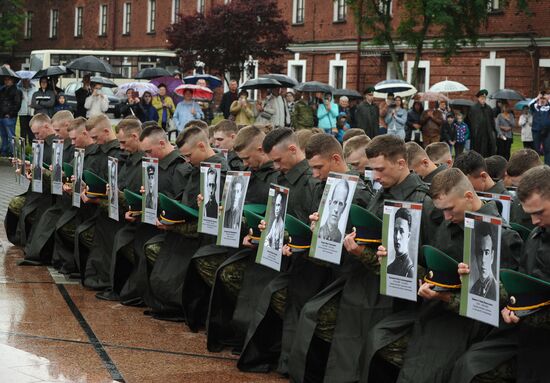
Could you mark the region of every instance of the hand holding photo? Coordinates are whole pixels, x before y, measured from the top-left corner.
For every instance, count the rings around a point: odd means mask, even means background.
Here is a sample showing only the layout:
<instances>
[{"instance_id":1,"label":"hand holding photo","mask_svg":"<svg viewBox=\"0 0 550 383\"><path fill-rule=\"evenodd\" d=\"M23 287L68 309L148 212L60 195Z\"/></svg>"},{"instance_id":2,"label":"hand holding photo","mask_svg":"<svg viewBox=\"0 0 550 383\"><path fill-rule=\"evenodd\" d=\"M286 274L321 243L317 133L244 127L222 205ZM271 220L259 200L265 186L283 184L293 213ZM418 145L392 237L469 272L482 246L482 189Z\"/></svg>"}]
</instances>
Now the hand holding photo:
<instances>
[{"instance_id":1,"label":"hand holding photo","mask_svg":"<svg viewBox=\"0 0 550 383\"><path fill-rule=\"evenodd\" d=\"M74 173L74 180L72 190L73 193L72 198L72 205L75 207L80 207L80 200L81 202L80 194L82 191L82 178L84 163L84 153L85 149L81 148L76 148L74 154L74 165L73 169Z\"/></svg>"},{"instance_id":2,"label":"hand holding photo","mask_svg":"<svg viewBox=\"0 0 550 383\"><path fill-rule=\"evenodd\" d=\"M113 157L108 157L108 183L109 187L108 190L109 212L109 217L114 220L119 221L119 207L118 192L119 194L118 185L118 159Z\"/></svg>"},{"instance_id":3,"label":"hand holding photo","mask_svg":"<svg viewBox=\"0 0 550 383\"><path fill-rule=\"evenodd\" d=\"M142 177L144 189L143 210L142 222L150 224L155 226L157 218L158 194L158 158L144 157L142 161Z\"/></svg>"},{"instance_id":4,"label":"hand holding photo","mask_svg":"<svg viewBox=\"0 0 550 383\"><path fill-rule=\"evenodd\" d=\"M34 140L32 146L33 157L32 170L32 191L38 193L43 193L43 184L42 186L43 178L43 174L42 170L43 164L43 160L44 142L41 140Z\"/></svg>"},{"instance_id":5,"label":"hand holding photo","mask_svg":"<svg viewBox=\"0 0 550 383\"><path fill-rule=\"evenodd\" d=\"M63 160L62 156L63 152L64 140L54 140L52 147L53 156L52 165L52 169L51 186L52 194L57 195L62 195L63 192L62 187L63 184L62 179L62 164Z\"/></svg>"}]
</instances>

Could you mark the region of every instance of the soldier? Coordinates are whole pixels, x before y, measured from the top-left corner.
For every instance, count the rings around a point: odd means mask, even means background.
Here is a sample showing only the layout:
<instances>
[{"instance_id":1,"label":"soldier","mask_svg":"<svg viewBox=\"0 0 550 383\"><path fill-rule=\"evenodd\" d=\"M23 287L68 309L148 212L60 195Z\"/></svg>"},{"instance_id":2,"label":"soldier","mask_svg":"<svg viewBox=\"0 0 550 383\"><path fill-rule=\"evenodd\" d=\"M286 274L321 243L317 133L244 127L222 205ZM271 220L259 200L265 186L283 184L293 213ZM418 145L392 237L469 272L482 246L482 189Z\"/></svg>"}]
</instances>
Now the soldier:
<instances>
[{"instance_id":1,"label":"soldier","mask_svg":"<svg viewBox=\"0 0 550 383\"><path fill-rule=\"evenodd\" d=\"M346 180L340 180L333 188L329 202L329 214L325 224L320 227L318 236L322 239L339 243L342 238L342 233L339 228L341 217L347 205L347 201L349 193L349 186Z\"/></svg>"},{"instance_id":2,"label":"soldier","mask_svg":"<svg viewBox=\"0 0 550 383\"><path fill-rule=\"evenodd\" d=\"M235 122L230 120L222 120L215 125L212 130L214 145L215 148L225 150L227 151L227 162L230 170L240 171L244 169L243 163L234 150L234 141L238 132L238 128Z\"/></svg>"},{"instance_id":3,"label":"soldier","mask_svg":"<svg viewBox=\"0 0 550 383\"><path fill-rule=\"evenodd\" d=\"M216 219L218 216L218 203L216 193L218 188L216 170L209 168L206 175L206 193L208 200L205 205L204 209L204 213L205 217Z\"/></svg>"},{"instance_id":4,"label":"soldier","mask_svg":"<svg viewBox=\"0 0 550 383\"><path fill-rule=\"evenodd\" d=\"M273 217L265 239L265 243L264 246L269 247L277 251L282 250L284 233L284 223L283 218L285 214L282 204L283 202L283 194L278 192L274 199L273 212Z\"/></svg>"},{"instance_id":5,"label":"soldier","mask_svg":"<svg viewBox=\"0 0 550 383\"><path fill-rule=\"evenodd\" d=\"M238 176L233 179L229 189L227 201L228 205L224 207L224 218L223 220L224 228L233 229L238 229L243 215L240 214L240 208L244 195L243 191L244 187L244 177Z\"/></svg>"},{"instance_id":6,"label":"soldier","mask_svg":"<svg viewBox=\"0 0 550 383\"><path fill-rule=\"evenodd\" d=\"M4 223L8 240L15 245L25 245L30 238L30 230L32 230L32 223L37 217L35 212L40 208L40 211L44 211L47 207L51 206L52 200L51 195L47 189L44 193L36 193L32 192L32 185L29 185L29 190L25 193L15 197L10 201ZM34 116L30 123L31 129L37 140L44 140L44 148L43 161L51 164L52 146L55 134L50 118L46 115L38 113Z\"/></svg>"},{"instance_id":7,"label":"soldier","mask_svg":"<svg viewBox=\"0 0 550 383\"><path fill-rule=\"evenodd\" d=\"M362 176L367 165L368 160L365 153L365 149L369 142L370 142L370 138L365 135L363 136L353 137L345 142L343 148L343 155L346 162L349 166Z\"/></svg>"},{"instance_id":8,"label":"soldier","mask_svg":"<svg viewBox=\"0 0 550 383\"><path fill-rule=\"evenodd\" d=\"M424 299L422 306L410 313L404 312L389 315L376 325L367 338L364 378L386 374L393 369L395 374L404 381L427 382L447 382L451 375L451 369L457 358L464 353L473 342L480 340L489 332L489 326L458 314L459 293L434 290L434 284L424 281L418 291L418 295ZM433 246L459 262L463 257L464 230L463 226L465 210L498 217L496 205L493 201L485 203L480 200L466 176L458 169L447 169L436 176L431 184L430 191L435 207L444 213L444 221L436 222L428 217L423 223L423 243ZM502 232L501 259L501 268L517 268L522 242L518 234L504 224ZM380 257L387 256L386 248L380 246L376 256ZM371 365L375 353L379 361ZM384 365L385 371L381 370Z\"/></svg>"},{"instance_id":9,"label":"soldier","mask_svg":"<svg viewBox=\"0 0 550 383\"><path fill-rule=\"evenodd\" d=\"M502 180L495 182L488 173L485 159L478 153L472 150L457 156L454 162L454 166L462 171L468 178L476 191L482 192L502 194L509 194L506 189Z\"/></svg>"},{"instance_id":10,"label":"soldier","mask_svg":"<svg viewBox=\"0 0 550 383\"><path fill-rule=\"evenodd\" d=\"M145 200L145 207L148 209L153 209L154 202L153 199L155 168L154 166L150 165L148 165L146 170L147 180L147 184Z\"/></svg>"},{"instance_id":11,"label":"soldier","mask_svg":"<svg viewBox=\"0 0 550 383\"><path fill-rule=\"evenodd\" d=\"M441 165L445 165L449 168L453 167L453 159L452 154L449 147L447 143L443 142L435 142L426 146L425 151L428 156L437 166Z\"/></svg>"},{"instance_id":12,"label":"soldier","mask_svg":"<svg viewBox=\"0 0 550 383\"><path fill-rule=\"evenodd\" d=\"M394 218L394 226L393 230L395 258L387 267L387 273L401 276L409 278L412 278L414 274L414 265L408 253L409 251L410 231L412 222L412 217L409 210L405 208L399 208L396 212Z\"/></svg>"},{"instance_id":13,"label":"soldier","mask_svg":"<svg viewBox=\"0 0 550 383\"><path fill-rule=\"evenodd\" d=\"M56 222L66 210L70 208L71 204L70 199L65 192L62 196L53 196L54 204L39 215L39 220L36 226L31 229L31 235L32 240L28 241L25 247L25 259L42 263L50 263L53 250L53 236ZM68 129L73 119L71 112L67 111L58 111L52 118L52 126L58 139L64 139L62 150L62 161L67 163L71 161L73 157L74 147L71 142ZM58 172L61 173L61 164L56 164L55 167L59 167ZM59 181L61 181L61 175L59 175Z\"/></svg>"},{"instance_id":14,"label":"soldier","mask_svg":"<svg viewBox=\"0 0 550 383\"><path fill-rule=\"evenodd\" d=\"M419 175L425 183L430 184L433 178L439 173L447 168L447 166L443 164L437 165L430 159L423 148L414 141L406 142L409 169Z\"/></svg>"}]
</instances>

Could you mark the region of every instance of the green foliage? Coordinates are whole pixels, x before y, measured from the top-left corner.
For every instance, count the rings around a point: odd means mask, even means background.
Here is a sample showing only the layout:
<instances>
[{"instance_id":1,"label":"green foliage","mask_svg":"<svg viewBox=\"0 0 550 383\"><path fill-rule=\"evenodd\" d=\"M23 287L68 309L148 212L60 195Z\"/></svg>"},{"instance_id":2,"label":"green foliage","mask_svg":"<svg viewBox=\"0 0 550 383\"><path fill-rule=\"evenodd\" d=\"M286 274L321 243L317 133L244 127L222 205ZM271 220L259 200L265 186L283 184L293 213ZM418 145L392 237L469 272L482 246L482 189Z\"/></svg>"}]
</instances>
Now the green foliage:
<instances>
[{"instance_id":1,"label":"green foliage","mask_svg":"<svg viewBox=\"0 0 550 383\"><path fill-rule=\"evenodd\" d=\"M22 0L0 0L0 25L2 26L0 29L0 51L10 51L17 44L22 33L23 25L25 17Z\"/></svg>"}]
</instances>

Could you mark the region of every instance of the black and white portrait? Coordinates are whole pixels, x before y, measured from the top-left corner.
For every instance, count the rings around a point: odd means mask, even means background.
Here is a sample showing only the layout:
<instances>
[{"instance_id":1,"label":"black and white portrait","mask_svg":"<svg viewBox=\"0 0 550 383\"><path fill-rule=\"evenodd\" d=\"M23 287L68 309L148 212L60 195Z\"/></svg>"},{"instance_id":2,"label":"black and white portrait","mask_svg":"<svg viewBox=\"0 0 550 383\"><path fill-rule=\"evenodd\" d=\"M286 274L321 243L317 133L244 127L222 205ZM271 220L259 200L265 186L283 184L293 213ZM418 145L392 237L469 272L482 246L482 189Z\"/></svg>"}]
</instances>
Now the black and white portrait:
<instances>
[{"instance_id":1,"label":"black and white portrait","mask_svg":"<svg viewBox=\"0 0 550 383\"><path fill-rule=\"evenodd\" d=\"M241 208L243 201L246 187L245 182L245 178L242 176L236 176L232 178L228 191L227 197L224 208L224 216L223 227L231 229L239 229L242 215Z\"/></svg>"},{"instance_id":2,"label":"black and white portrait","mask_svg":"<svg viewBox=\"0 0 550 383\"><path fill-rule=\"evenodd\" d=\"M112 160L110 160L108 164L109 164L110 170L109 168L110 180L110 202L111 204L115 204L117 200L118 189L117 184L117 171L118 173L117 165L116 161Z\"/></svg>"},{"instance_id":3,"label":"black and white portrait","mask_svg":"<svg viewBox=\"0 0 550 383\"><path fill-rule=\"evenodd\" d=\"M155 200L154 196L155 180L156 168L152 165L148 165L146 168L146 177L147 175L145 189L146 196L145 199L145 209L155 209Z\"/></svg>"},{"instance_id":4,"label":"black and white portrait","mask_svg":"<svg viewBox=\"0 0 550 383\"><path fill-rule=\"evenodd\" d=\"M204 199L205 203L204 214L206 217L216 219L218 216L218 211L219 203L217 189L218 191L218 179L216 170L210 166L207 171L205 179L205 194Z\"/></svg>"},{"instance_id":5,"label":"black and white portrait","mask_svg":"<svg viewBox=\"0 0 550 383\"><path fill-rule=\"evenodd\" d=\"M474 284L471 284L470 293L491 300L496 300L497 294L496 262L498 230L498 226L488 222L476 221L474 227L472 234L470 267L471 271L471 280Z\"/></svg>"},{"instance_id":6,"label":"black and white portrait","mask_svg":"<svg viewBox=\"0 0 550 383\"><path fill-rule=\"evenodd\" d=\"M350 191L350 187L347 180L343 179L339 179L332 185L332 189L323 209L323 216L321 219L321 226L318 233L318 237L321 239L334 242L341 242L344 236L347 216L344 215L346 208L349 204Z\"/></svg>"},{"instance_id":7,"label":"black and white portrait","mask_svg":"<svg viewBox=\"0 0 550 383\"><path fill-rule=\"evenodd\" d=\"M33 144L33 179L37 180L41 180L42 178L42 163L41 165L42 148L41 146L38 142Z\"/></svg>"},{"instance_id":8,"label":"black and white portrait","mask_svg":"<svg viewBox=\"0 0 550 383\"><path fill-rule=\"evenodd\" d=\"M62 152L63 144L58 142L56 146L55 144L54 160L53 167L53 182L57 182L61 183L62 181Z\"/></svg>"},{"instance_id":9,"label":"black and white portrait","mask_svg":"<svg viewBox=\"0 0 550 383\"><path fill-rule=\"evenodd\" d=\"M277 192L275 196L272 200L271 213L270 218L269 227L267 228L268 232L265 238L264 246L271 248L278 251L282 249L284 238L284 219L286 212L286 201L287 195L281 192Z\"/></svg>"},{"instance_id":10,"label":"black and white portrait","mask_svg":"<svg viewBox=\"0 0 550 383\"><path fill-rule=\"evenodd\" d=\"M411 233L413 218L410 210L402 207L395 212L393 223L393 230L390 229L390 236L392 233L393 239L393 244L392 248L388 249L388 253L392 255L392 260L387 267L387 273L410 278L414 278L414 263L409 255L409 251L411 239Z\"/></svg>"}]
</instances>

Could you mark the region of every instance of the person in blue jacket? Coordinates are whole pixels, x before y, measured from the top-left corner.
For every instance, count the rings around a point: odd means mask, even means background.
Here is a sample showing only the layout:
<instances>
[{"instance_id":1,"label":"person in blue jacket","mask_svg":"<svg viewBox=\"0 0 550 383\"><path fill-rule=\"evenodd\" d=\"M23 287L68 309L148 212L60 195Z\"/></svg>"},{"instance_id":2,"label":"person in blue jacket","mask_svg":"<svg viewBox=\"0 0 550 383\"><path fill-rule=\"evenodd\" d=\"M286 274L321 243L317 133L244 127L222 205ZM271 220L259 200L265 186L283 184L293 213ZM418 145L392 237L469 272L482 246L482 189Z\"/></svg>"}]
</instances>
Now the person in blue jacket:
<instances>
[{"instance_id":1,"label":"person in blue jacket","mask_svg":"<svg viewBox=\"0 0 550 383\"><path fill-rule=\"evenodd\" d=\"M339 109L337 104L333 102L331 93L325 93L323 98L323 102L319 104L317 109L318 127L324 130L328 134L337 134L337 129L336 127L339 113Z\"/></svg>"}]
</instances>

